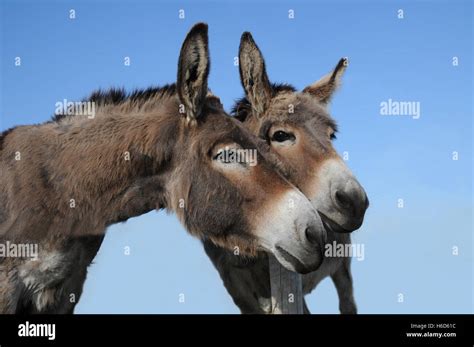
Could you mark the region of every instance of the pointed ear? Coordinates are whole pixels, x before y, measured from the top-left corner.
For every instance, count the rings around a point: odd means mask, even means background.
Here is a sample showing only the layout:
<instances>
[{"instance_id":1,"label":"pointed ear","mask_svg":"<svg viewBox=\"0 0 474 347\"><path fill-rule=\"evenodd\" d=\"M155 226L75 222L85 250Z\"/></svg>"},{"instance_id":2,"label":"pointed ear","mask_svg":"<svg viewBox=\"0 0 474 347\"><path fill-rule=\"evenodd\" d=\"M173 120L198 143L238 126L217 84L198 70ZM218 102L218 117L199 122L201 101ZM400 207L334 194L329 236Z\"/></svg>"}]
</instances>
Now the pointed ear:
<instances>
[{"instance_id":1,"label":"pointed ear","mask_svg":"<svg viewBox=\"0 0 474 347\"><path fill-rule=\"evenodd\" d=\"M203 107L208 89L207 83L210 66L208 44L208 25L203 23L198 23L190 30L183 43L180 54L178 66L177 89L180 101L184 106L185 115L188 121L199 119Z\"/></svg>"},{"instance_id":2,"label":"pointed ear","mask_svg":"<svg viewBox=\"0 0 474 347\"><path fill-rule=\"evenodd\" d=\"M272 89L266 71L264 59L258 47L249 32L244 32L242 35L239 50L239 67L241 82L246 94L247 98L251 104L254 111L257 117L261 116L267 108L272 96Z\"/></svg>"},{"instance_id":3,"label":"pointed ear","mask_svg":"<svg viewBox=\"0 0 474 347\"><path fill-rule=\"evenodd\" d=\"M328 104L333 94L340 84L341 78L348 64L348 58L341 58L334 70L313 84L305 88L302 92L308 93L312 95L317 98L320 102L324 104Z\"/></svg>"}]
</instances>

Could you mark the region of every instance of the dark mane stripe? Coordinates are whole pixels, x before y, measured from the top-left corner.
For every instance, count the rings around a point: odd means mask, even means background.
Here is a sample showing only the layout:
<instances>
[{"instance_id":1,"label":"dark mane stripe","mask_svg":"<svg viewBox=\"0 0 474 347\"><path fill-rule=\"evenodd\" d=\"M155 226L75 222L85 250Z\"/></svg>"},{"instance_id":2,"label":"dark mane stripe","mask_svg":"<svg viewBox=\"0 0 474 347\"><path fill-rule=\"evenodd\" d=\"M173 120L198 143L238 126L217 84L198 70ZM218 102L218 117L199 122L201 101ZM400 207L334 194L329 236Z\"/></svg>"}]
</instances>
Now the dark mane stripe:
<instances>
[{"instance_id":1,"label":"dark mane stripe","mask_svg":"<svg viewBox=\"0 0 474 347\"><path fill-rule=\"evenodd\" d=\"M145 102L151 99L159 97L171 96L177 93L176 84L169 84L162 87L149 87L145 89L138 89L128 92L123 88L111 88L107 90L102 90L100 89L92 92L90 96L82 100L84 102L94 102L96 106L113 105L119 105L128 101L135 102ZM52 117L52 121L59 121L67 117L73 116L74 115L61 114L57 114Z\"/></svg>"}]
</instances>

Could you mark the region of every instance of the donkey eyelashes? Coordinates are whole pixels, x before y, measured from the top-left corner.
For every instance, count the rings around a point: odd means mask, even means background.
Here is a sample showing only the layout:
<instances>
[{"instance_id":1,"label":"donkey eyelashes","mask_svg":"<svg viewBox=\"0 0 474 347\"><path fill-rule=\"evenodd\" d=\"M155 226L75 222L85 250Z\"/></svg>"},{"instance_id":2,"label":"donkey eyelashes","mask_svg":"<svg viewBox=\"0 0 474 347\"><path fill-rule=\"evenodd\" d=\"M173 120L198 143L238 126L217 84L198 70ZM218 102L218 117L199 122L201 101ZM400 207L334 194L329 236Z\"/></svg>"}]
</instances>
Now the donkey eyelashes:
<instances>
[{"instance_id":1,"label":"donkey eyelashes","mask_svg":"<svg viewBox=\"0 0 474 347\"><path fill-rule=\"evenodd\" d=\"M278 130L272 135L271 140L271 141L278 142L295 141L296 138L294 134L280 130Z\"/></svg>"},{"instance_id":2,"label":"donkey eyelashes","mask_svg":"<svg viewBox=\"0 0 474 347\"><path fill-rule=\"evenodd\" d=\"M267 138L272 142L283 143L288 141L295 142L296 138L296 136L291 132L286 131L282 130L276 130L271 136L267 134ZM338 131L331 128L328 131L328 136L331 141L335 140L337 139L336 132Z\"/></svg>"}]
</instances>

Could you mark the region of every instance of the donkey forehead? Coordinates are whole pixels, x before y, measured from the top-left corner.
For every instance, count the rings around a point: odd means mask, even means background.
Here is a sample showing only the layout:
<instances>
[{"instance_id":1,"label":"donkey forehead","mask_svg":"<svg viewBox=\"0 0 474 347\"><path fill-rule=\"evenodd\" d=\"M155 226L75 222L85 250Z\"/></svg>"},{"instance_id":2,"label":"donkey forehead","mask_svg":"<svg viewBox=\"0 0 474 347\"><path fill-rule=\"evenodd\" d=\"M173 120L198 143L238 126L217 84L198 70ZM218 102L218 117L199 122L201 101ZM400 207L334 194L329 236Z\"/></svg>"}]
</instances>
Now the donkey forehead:
<instances>
[{"instance_id":1,"label":"donkey forehead","mask_svg":"<svg viewBox=\"0 0 474 347\"><path fill-rule=\"evenodd\" d=\"M306 93L289 92L285 91L277 94L272 100L265 118L270 121L286 123L298 126L302 126L307 124L311 127L325 128L330 127L336 129L336 123L329 114L326 107Z\"/></svg>"}]
</instances>

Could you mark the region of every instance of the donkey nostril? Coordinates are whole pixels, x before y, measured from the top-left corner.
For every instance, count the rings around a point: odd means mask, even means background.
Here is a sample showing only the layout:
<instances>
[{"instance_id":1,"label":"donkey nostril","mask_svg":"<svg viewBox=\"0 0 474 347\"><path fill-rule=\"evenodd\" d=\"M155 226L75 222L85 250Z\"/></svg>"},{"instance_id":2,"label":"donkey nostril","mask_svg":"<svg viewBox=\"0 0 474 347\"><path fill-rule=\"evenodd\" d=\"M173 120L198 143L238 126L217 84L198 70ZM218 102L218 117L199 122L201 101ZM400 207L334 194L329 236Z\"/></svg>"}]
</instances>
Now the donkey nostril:
<instances>
[{"instance_id":1,"label":"donkey nostril","mask_svg":"<svg viewBox=\"0 0 474 347\"><path fill-rule=\"evenodd\" d=\"M307 227L305 230L305 235L308 241L313 244L317 244L318 242L317 231L315 228L311 227Z\"/></svg>"},{"instance_id":2,"label":"donkey nostril","mask_svg":"<svg viewBox=\"0 0 474 347\"><path fill-rule=\"evenodd\" d=\"M346 209L350 209L352 206L352 202L349 196L343 192L339 191L336 191L335 196L336 202L342 207Z\"/></svg>"}]
</instances>

